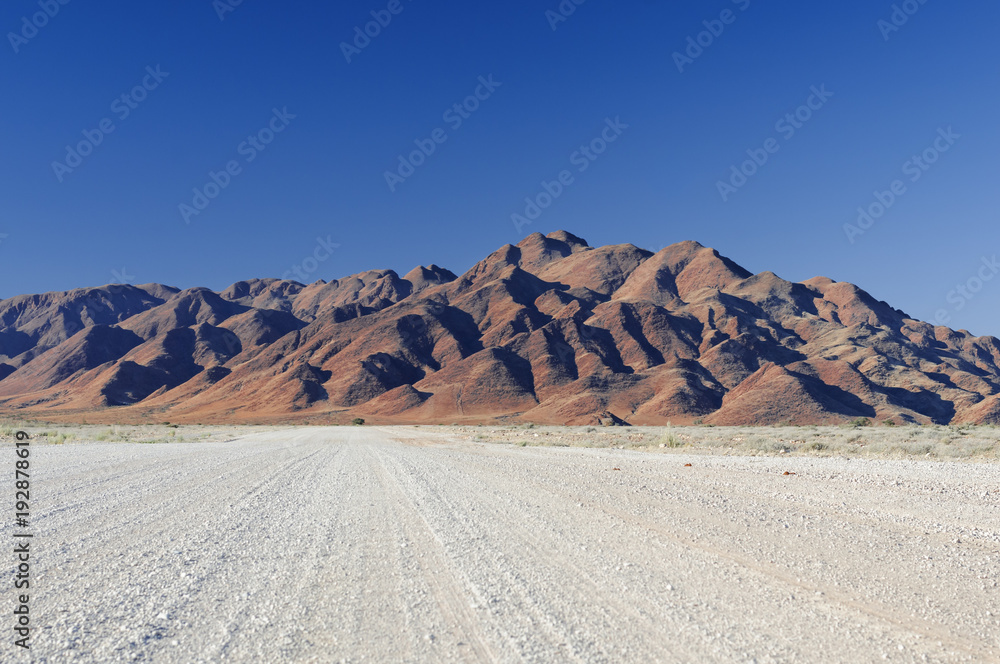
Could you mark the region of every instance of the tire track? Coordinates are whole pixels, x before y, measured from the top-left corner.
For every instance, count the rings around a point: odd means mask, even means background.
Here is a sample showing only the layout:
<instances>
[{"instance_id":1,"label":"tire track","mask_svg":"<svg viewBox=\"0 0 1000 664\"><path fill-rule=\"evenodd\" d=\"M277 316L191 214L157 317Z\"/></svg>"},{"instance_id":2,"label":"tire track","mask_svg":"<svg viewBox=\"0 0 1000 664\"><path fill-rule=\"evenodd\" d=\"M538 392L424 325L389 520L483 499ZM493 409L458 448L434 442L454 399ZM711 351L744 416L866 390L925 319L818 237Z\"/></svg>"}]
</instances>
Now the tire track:
<instances>
[{"instance_id":1,"label":"tire track","mask_svg":"<svg viewBox=\"0 0 1000 664\"><path fill-rule=\"evenodd\" d=\"M470 610L466 595L469 584L460 582L451 568L445 548L424 516L393 475L387 471L387 456L373 448L373 469L380 484L397 509L406 514L398 514L397 520L408 540L416 545L418 552L415 557L422 573L432 587L439 606L450 621L470 643L477 662L492 662L498 659L484 636L478 617ZM415 522L422 524L422 528L414 527Z\"/></svg>"}]
</instances>

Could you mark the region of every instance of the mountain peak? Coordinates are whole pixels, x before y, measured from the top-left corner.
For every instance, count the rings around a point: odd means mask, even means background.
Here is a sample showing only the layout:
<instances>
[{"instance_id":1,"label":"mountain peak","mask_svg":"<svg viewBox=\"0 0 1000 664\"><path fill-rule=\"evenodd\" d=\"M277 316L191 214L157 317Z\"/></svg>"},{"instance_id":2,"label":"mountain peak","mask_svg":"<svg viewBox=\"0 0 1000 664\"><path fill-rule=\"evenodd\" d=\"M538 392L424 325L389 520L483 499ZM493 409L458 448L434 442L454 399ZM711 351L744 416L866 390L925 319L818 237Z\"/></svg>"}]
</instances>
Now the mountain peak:
<instances>
[{"instance_id":1,"label":"mountain peak","mask_svg":"<svg viewBox=\"0 0 1000 664\"><path fill-rule=\"evenodd\" d=\"M571 246L586 248L590 246L585 240L564 230L558 230L546 235L547 238L561 242Z\"/></svg>"}]
</instances>

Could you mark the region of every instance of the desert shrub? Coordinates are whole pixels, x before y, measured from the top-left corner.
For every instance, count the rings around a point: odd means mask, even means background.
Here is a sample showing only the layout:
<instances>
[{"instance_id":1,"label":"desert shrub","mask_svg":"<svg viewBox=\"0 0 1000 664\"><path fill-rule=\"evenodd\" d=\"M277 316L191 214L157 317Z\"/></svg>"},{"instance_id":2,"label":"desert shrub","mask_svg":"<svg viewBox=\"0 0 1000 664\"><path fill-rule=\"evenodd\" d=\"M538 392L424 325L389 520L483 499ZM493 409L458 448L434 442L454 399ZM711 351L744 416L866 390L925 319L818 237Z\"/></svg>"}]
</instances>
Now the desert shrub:
<instances>
[{"instance_id":1,"label":"desert shrub","mask_svg":"<svg viewBox=\"0 0 1000 664\"><path fill-rule=\"evenodd\" d=\"M670 448L677 448L681 447L685 444L676 436L673 433L671 424L668 422L666 429L660 438L659 443L664 446Z\"/></svg>"},{"instance_id":2,"label":"desert shrub","mask_svg":"<svg viewBox=\"0 0 1000 664\"><path fill-rule=\"evenodd\" d=\"M791 447L782 442L759 436L752 436L745 442L748 448L768 453L787 453L791 451Z\"/></svg>"},{"instance_id":3,"label":"desert shrub","mask_svg":"<svg viewBox=\"0 0 1000 664\"><path fill-rule=\"evenodd\" d=\"M668 431L659 440L660 444L670 448L678 448L683 446L684 444L679 438L672 433Z\"/></svg>"},{"instance_id":4,"label":"desert shrub","mask_svg":"<svg viewBox=\"0 0 1000 664\"><path fill-rule=\"evenodd\" d=\"M365 424L365 420L363 418L357 417L352 420L352 424L356 426L361 426Z\"/></svg>"},{"instance_id":5,"label":"desert shrub","mask_svg":"<svg viewBox=\"0 0 1000 664\"><path fill-rule=\"evenodd\" d=\"M864 417L858 418L850 422L850 426L855 427L866 427L871 426L871 419Z\"/></svg>"}]
</instances>

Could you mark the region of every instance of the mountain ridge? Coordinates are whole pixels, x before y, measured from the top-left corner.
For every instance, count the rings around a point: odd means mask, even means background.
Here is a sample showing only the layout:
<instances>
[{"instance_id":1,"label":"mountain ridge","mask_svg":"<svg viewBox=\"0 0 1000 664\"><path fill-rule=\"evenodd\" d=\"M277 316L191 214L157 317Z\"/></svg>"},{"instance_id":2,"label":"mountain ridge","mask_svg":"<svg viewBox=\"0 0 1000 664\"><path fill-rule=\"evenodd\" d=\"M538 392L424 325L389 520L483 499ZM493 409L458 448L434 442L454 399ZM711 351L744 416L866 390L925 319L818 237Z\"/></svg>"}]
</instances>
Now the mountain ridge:
<instances>
[{"instance_id":1,"label":"mountain ridge","mask_svg":"<svg viewBox=\"0 0 1000 664\"><path fill-rule=\"evenodd\" d=\"M628 244L597 247L564 230L502 246L459 276L436 265L418 266L402 277L392 270L372 270L310 285L281 279L244 279L219 292L204 288L178 289L157 284L109 286L0 299L0 412L9 415L100 421L247 422L345 422L358 415L374 422L528 421L564 424L593 424L611 419L633 424L706 422L717 424L836 423L859 418L890 419L898 423L1000 422L1000 341L915 320L855 285L822 277L791 283L770 272L752 273L710 248L689 240L653 252Z\"/></svg>"}]
</instances>

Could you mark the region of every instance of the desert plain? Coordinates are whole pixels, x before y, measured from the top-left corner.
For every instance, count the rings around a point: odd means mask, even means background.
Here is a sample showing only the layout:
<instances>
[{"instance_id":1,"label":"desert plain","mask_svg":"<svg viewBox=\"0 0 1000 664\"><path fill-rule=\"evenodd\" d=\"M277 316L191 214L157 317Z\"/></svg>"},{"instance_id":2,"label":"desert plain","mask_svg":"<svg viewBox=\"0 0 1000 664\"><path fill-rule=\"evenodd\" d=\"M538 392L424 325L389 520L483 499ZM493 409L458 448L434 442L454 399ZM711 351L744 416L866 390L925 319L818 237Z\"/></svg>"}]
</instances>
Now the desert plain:
<instances>
[{"instance_id":1,"label":"desert plain","mask_svg":"<svg viewBox=\"0 0 1000 664\"><path fill-rule=\"evenodd\" d=\"M29 656L5 642L3 661L300 662L971 662L1000 661L1000 501L999 430L987 426L669 427L429 426L73 426L10 421L3 437L23 428L32 435L32 648ZM0 536L9 541L13 527L4 519Z\"/></svg>"}]
</instances>

